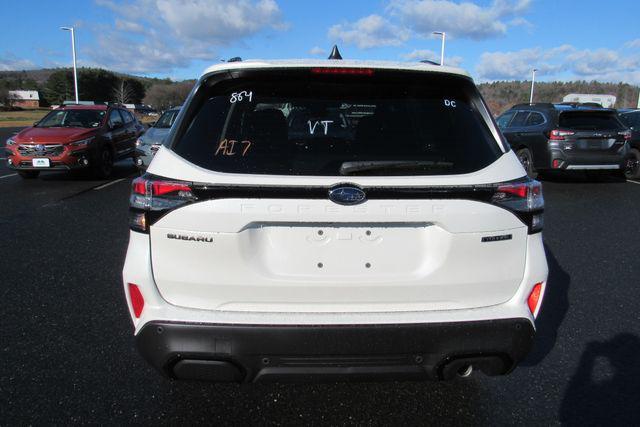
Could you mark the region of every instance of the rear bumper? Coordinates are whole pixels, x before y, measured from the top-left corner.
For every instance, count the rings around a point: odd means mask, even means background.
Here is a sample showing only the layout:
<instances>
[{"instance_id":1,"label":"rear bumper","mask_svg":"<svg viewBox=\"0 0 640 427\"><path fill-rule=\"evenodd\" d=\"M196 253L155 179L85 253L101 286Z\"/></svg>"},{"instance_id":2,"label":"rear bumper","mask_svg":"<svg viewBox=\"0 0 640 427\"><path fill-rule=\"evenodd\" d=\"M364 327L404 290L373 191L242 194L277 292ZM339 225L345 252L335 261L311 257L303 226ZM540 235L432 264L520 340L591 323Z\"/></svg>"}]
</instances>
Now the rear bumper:
<instances>
[{"instance_id":1,"label":"rear bumper","mask_svg":"<svg viewBox=\"0 0 640 427\"><path fill-rule=\"evenodd\" d=\"M558 170L617 170L622 168L628 149L625 144L620 150L614 153L608 152L578 152L569 152L565 150L551 150L550 155L550 160L548 168Z\"/></svg>"},{"instance_id":2,"label":"rear bumper","mask_svg":"<svg viewBox=\"0 0 640 427\"><path fill-rule=\"evenodd\" d=\"M168 377L182 379L195 379L224 382L314 381L325 380L450 379L470 365L489 375L507 374L526 356L532 345L535 329L529 319L515 318L483 321L415 324L347 325L243 325L180 323L157 321L147 323L136 336L137 345L144 358Z\"/></svg>"}]
</instances>

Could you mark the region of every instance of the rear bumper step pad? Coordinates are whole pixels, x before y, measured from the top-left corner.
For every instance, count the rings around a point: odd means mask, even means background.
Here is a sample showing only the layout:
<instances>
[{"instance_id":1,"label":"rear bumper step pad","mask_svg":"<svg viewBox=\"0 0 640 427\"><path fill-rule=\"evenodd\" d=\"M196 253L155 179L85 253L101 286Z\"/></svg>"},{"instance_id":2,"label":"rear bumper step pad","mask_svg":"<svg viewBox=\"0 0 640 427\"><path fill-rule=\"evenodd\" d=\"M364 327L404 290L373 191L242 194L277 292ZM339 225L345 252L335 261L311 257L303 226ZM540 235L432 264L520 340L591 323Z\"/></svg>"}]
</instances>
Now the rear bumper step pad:
<instances>
[{"instance_id":1,"label":"rear bumper step pad","mask_svg":"<svg viewBox=\"0 0 640 427\"><path fill-rule=\"evenodd\" d=\"M535 330L528 319L502 319L487 321L423 324L294 326L284 325L234 325L151 322L145 325L136 337L138 348L145 359L169 377L183 379L194 379L224 382L234 382L348 380L449 379L470 365L491 376L509 373L526 356L532 345Z\"/></svg>"}]
</instances>

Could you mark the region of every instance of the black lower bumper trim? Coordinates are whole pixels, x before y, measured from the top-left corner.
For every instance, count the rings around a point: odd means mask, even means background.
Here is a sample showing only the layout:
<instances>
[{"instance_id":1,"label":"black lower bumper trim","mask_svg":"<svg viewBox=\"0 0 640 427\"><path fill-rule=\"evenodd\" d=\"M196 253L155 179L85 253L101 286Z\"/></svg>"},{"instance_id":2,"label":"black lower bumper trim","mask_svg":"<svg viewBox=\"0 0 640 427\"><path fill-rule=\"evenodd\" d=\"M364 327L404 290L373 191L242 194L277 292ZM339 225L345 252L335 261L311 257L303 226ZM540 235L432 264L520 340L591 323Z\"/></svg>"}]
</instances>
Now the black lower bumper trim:
<instances>
[{"instance_id":1,"label":"black lower bumper trim","mask_svg":"<svg viewBox=\"0 0 640 427\"><path fill-rule=\"evenodd\" d=\"M534 330L529 319L503 319L486 321L427 324L288 326L197 324L162 322L149 322L136 336L139 351L148 362L171 378L243 382L274 381L364 380L369 379L449 379L470 365L489 375L507 374L527 355L533 342Z\"/></svg>"}]
</instances>

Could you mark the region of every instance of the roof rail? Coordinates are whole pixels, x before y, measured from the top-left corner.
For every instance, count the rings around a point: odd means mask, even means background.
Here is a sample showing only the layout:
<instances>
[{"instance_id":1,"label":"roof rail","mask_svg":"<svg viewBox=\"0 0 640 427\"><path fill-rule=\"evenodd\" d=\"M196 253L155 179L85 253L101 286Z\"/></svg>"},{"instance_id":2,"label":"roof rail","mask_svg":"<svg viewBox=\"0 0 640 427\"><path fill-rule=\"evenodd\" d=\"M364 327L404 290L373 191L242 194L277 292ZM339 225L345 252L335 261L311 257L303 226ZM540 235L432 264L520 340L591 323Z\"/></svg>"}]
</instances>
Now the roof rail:
<instances>
[{"instance_id":1,"label":"roof rail","mask_svg":"<svg viewBox=\"0 0 640 427\"><path fill-rule=\"evenodd\" d=\"M240 57L233 57L229 59L228 58L227 62L241 62L242 60L242 58Z\"/></svg>"},{"instance_id":2,"label":"roof rail","mask_svg":"<svg viewBox=\"0 0 640 427\"><path fill-rule=\"evenodd\" d=\"M421 60L420 63L426 63L428 64L440 66L441 64L438 62L437 62L430 60L424 59L426 60Z\"/></svg>"},{"instance_id":3,"label":"roof rail","mask_svg":"<svg viewBox=\"0 0 640 427\"><path fill-rule=\"evenodd\" d=\"M551 103L520 103L512 106L511 108L515 108L520 107L518 108L526 107L530 107L534 106L536 107L551 108L555 108L555 104Z\"/></svg>"}]
</instances>

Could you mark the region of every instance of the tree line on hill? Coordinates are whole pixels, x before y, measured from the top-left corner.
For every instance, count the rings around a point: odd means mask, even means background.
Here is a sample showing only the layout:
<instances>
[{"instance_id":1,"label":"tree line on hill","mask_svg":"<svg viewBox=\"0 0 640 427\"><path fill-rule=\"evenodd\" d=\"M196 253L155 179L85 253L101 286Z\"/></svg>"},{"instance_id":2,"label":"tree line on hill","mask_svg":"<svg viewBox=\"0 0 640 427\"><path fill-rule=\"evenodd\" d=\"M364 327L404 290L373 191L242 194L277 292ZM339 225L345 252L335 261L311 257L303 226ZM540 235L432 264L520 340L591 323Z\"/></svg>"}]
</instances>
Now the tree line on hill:
<instances>
[{"instance_id":1,"label":"tree line on hill","mask_svg":"<svg viewBox=\"0 0 640 427\"><path fill-rule=\"evenodd\" d=\"M95 68L79 68L78 73L78 87L80 100L99 102L115 102L125 104L147 104L161 111L182 103L193 86L194 81L175 82L169 79L148 78L115 73L107 70ZM59 105L66 100L74 100L73 70L66 68L48 70L36 70L0 72L0 103L10 107L12 102L7 95L9 90L35 90L39 92L41 106Z\"/></svg>"},{"instance_id":2,"label":"tree line on hill","mask_svg":"<svg viewBox=\"0 0 640 427\"><path fill-rule=\"evenodd\" d=\"M194 79L177 82L167 79L149 78L116 73L107 70L94 68L80 68L78 74L79 98L83 100L140 104L147 104L161 111L182 104L194 84ZM74 99L73 76L71 69L66 68L0 72L0 103L7 105L7 91L19 89L39 91L42 106L61 103L62 101ZM534 102L561 102L563 97L570 93L592 93L613 95L617 97L616 107L621 108L637 106L639 87L625 83L608 83L580 81L570 82L538 82L535 86ZM490 109L495 115L499 115L513 105L529 101L530 81L498 81L478 85L480 90Z\"/></svg>"},{"instance_id":3,"label":"tree line on hill","mask_svg":"<svg viewBox=\"0 0 640 427\"><path fill-rule=\"evenodd\" d=\"M571 93L602 94L613 95L617 97L616 108L636 108L640 87L624 83L608 83L580 81L557 82L536 82L534 89L534 102L548 102L553 103L562 102L564 96ZM516 104L529 102L531 85L531 81L499 81L477 85L491 112L496 116L501 114L512 106Z\"/></svg>"}]
</instances>

